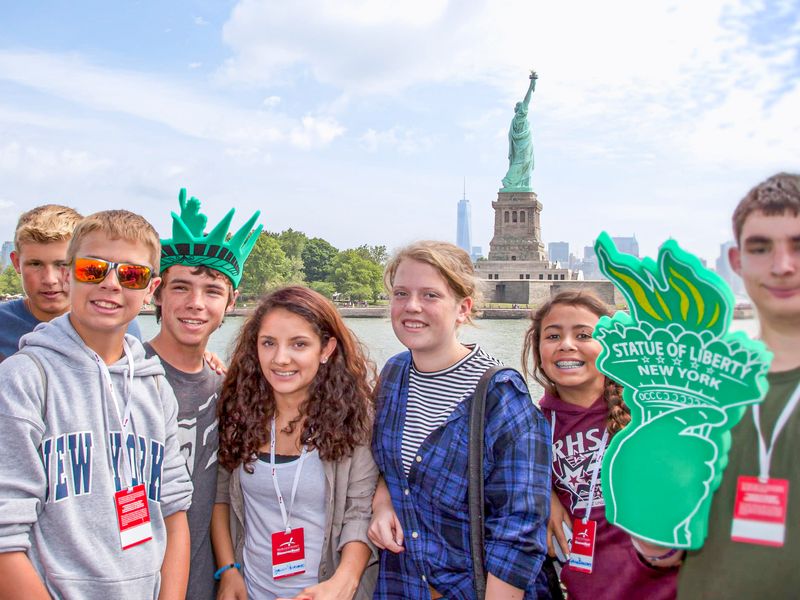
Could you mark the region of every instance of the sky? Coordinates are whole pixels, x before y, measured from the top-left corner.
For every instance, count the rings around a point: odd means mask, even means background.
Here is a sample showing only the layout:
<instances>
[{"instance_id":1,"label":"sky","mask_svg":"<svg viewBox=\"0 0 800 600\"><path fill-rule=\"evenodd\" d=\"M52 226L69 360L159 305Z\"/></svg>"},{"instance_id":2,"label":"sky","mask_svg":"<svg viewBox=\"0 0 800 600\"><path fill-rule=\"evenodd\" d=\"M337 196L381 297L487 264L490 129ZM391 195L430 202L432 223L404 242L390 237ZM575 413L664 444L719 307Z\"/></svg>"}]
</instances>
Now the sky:
<instances>
[{"instance_id":1,"label":"sky","mask_svg":"<svg viewBox=\"0 0 800 600\"><path fill-rule=\"evenodd\" d=\"M567 241L578 257L603 229L613 236L637 236L642 254L654 256L660 244L672 236L686 249L712 261L730 234L730 216L738 200L755 184L777 171L800 172L800 1L632 0L562 3L515 0L220 0L28 2L4 2L0 30L0 240L11 240L19 213L44 202L66 203L84 213L126 207L145 216L167 238L180 187L200 199L212 225L235 206L234 229L258 209L268 231L293 229L324 238L341 249L367 244L394 248L417 239L455 240L457 204L465 190L471 205L473 243L488 252L494 218L492 206L507 168L507 134L515 103L525 95L530 68L540 75L529 113L534 142L533 188L542 204L543 242Z\"/></svg>"}]
</instances>

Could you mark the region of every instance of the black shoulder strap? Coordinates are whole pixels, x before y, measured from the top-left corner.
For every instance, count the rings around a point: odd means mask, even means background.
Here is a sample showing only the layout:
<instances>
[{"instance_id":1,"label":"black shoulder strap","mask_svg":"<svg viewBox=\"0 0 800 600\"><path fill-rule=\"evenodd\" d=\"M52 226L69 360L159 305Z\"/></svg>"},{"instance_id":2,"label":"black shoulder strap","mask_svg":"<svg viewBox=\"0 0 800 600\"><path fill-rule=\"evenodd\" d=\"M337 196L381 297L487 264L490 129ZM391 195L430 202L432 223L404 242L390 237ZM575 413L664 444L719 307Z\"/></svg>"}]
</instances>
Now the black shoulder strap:
<instances>
[{"instance_id":1,"label":"black shoulder strap","mask_svg":"<svg viewBox=\"0 0 800 600\"><path fill-rule=\"evenodd\" d=\"M493 366L486 370L479 381L474 392L470 411L469 428L469 444L468 467L469 479L468 498L470 525L470 540L474 579L474 589L477 600L484 600L486 591L486 575L484 561L484 486L483 459L485 447L484 436L485 426L486 398L490 382L497 373L504 370L515 370L504 366Z\"/></svg>"}]
</instances>

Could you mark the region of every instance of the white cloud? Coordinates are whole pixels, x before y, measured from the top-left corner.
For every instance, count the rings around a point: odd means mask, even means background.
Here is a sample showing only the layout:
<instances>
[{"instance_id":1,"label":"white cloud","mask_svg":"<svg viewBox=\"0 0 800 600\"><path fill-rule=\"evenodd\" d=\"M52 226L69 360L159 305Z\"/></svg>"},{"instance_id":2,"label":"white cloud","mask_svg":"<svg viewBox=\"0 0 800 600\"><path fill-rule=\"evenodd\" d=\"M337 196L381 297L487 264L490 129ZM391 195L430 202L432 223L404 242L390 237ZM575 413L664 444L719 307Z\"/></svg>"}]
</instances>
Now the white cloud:
<instances>
[{"instance_id":1,"label":"white cloud","mask_svg":"<svg viewBox=\"0 0 800 600\"><path fill-rule=\"evenodd\" d=\"M205 26L209 24L207 20L206 20L201 16L195 16L193 20L194 24L198 26Z\"/></svg>"},{"instance_id":2,"label":"white cloud","mask_svg":"<svg viewBox=\"0 0 800 600\"><path fill-rule=\"evenodd\" d=\"M69 118L8 106L0 105L0 123L9 126L19 126L24 125L51 130L62 131L70 131L81 130L87 126L87 119Z\"/></svg>"},{"instance_id":3,"label":"white cloud","mask_svg":"<svg viewBox=\"0 0 800 600\"><path fill-rule=\"evenodd\" d=\"M383 131L377 131L371 128L359 137L359 144L371 154L387 148L396 149L400 154L411 155L426 151L433 147L434 141L432 137L413 130L396 127Z\"/></svg>"},{"instance_id":4,"label":"white cloud","mask_svg":"<svg viewBox=\"0 0 800 600\"><path fill-rule=\"evenodd\" d=\"M326 117L316 117L308 115L302 118L300 127L296 127L290 134L290 138L294 146L303 149L309 149L326 145L344 133L345 128L339 124L336 120Z\"/></svg>"},{"instance_id":5,"label":"white cloud","mask_svg":"<svg viewBox=\"0 0 800 600\"><path fill-rule=\"evenodd\" d=\"M270 108L277 106L281 102L281 98L275 95L271 95L264 99L263 105Z\"/></svg>"},{"instance_id":6,"label":"white cloud","mask_svg":"<svg viewBox=\"0 0 800 600\"><path fill-rule=\"evenodd\" d=\"M570 136L592 138L600 122L613 130L600 144L620 143L621 148L605 148L612 155L623 155L632 145L654 145L666 153L706 151L710 145L737 162L751 158L757 152L744 151L754 122L758 141L749 148L769 146L770 133L782 128L781 110L767 107L769 100L788 105L795 103L796 49L800 44L800 18L788 0L776 9L793 22L789 35L773 36L764 44L754 43L751 29L765 7L762 3L722 2L617 0L611 3L538 3L527 0L423 1L412 3L358 0L241 0L223 29L223 37L235 53L217 74L222 81L256 86L300 80L311 75L316 81L341 91L343 95L413 94L415 87L429 85L486 84L499 91L501 101L511 103L524 95L525 75L532 66L541 73L532 111ZM780 150L800 154L799 137L786 135ZM725 132L720 121L724 113L736 111L733 129ZM738 90L752 97L752 102L742 102L736 98ZM768 154L757 153L762 164Z\"/></svg>"},{"instance_id":7,"label":"white cloud","mask_svg":"<svg viewBox=\"0 0 800 600\"><path fill-rule=\"evenodd\" d=\"M303 148L318 147L330 142L342 132L343 128L331 117L304 118L300 121L278 113L242 108L223 98L206 94L189 85L183 86L171 80L150 74L99 67L84 60L78 56L61 56L47 53L0 50L0 80L5 80L62 98L92 110L118 112L163 125L181 134L228 144L265 145L280 143L291 143Z\"/></svg>"},{"instance_id":8,"label":"white cloud","mask_svg":"<svg viewBox=\"0 0 800 600\"><path fill-rule=\"evenodd\" d=\"M162 170L164 175L169 178L173 178L179 175L183 175L187 172L187 168L182 165L173 164L171 165L165 165Z\"/></svg>"},{"instance_id":9,"label":"white cloud","mask_svg":"<svg viewBox=\"0 0 800 600\"><path fill-rule=\"evenodd\" d=\"M199 68L204 64L201 62L192 62L188 64L188 68L191 69L195 69Z\"/></svg>"},{"instance_id":10,"label":"white cloud","mask_svg":"<svg viewBox=\"0 0 800 600\"><path fill-rule=\"evenodd\" d=\"M0 146L0 171L9 171L16 175L21 175L30 179L36 179L60 177L82 177L100 171L106 170L114 164L111 160L97 157L86 151L66 148L60 149L38 147L13 141Z\"/></svg>"},{"instance_id":11,"label":"white cloud","mask_svg":"<svg viewBox=\"0 0 800 600\"><path fill-rule=\"evenodd\" d=\"M0 198L0 209L10 208L14 206L14 203L10 201Z\"/></svg>"}]
</instances>

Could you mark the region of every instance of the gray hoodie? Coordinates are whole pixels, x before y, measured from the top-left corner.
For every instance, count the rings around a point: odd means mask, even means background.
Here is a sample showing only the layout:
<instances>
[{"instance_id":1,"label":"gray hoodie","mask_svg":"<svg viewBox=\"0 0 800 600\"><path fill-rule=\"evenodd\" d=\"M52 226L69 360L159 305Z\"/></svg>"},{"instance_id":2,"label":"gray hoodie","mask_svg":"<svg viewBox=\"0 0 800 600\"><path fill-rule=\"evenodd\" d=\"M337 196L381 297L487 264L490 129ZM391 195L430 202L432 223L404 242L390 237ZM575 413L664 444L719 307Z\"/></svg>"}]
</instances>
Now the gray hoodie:
<instances>
[{"instance_id":1,"label":"gray hoodie","mask_svg":"<svg viewBox=\"0 0 800 600\"><path fill-rule=\"evenodd\" d=\"M121 426L97 362L65 315L40 326L21 339L21 351L0 363L0 552L25 551L54 598L97 599L156 599L160 585L160 570L166 546L165 516L190 508L192 486L177 439L177 403L158 358L146 359L140 341L126 335L134 360L134 378L131 396L133 433L126 442L129 450L135 449L134 483L144 483L148 496L153 540L122 551L113 494L122 487ZM117 395L121 402L129 383L127 358L108 366ZM31 356L35 356L44 371L44 376Z\"/></svg>"}]
</instances>

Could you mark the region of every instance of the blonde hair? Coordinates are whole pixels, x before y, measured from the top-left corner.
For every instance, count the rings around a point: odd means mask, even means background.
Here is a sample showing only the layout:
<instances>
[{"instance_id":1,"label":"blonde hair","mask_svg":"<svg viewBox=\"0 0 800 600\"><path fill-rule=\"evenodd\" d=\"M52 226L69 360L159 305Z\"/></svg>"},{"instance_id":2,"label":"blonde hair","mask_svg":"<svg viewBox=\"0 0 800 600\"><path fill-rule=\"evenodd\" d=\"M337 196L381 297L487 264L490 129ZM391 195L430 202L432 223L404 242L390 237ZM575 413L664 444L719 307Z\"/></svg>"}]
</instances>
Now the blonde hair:
<instances>
[{"instance_id":1,"label":"blonde hair","mask_svg":"<svg viewBox=\"0 0 800 600\"><path fill-rule=\"evenodd\" d=\"M103 233L110 240L124 240L144 245L150 251L151 265L154 276L158 275L160 262L161 246L158 234L152 226L144 217L126 210L109 210L95 213L82 220L75 229L67 251L67 262L72 263L83 239L93 232Z\"/></svg>"},{"instance_id":2,"label":"blonde hair","mask_svg":"<svg viewBox=\"0 0 800 600\"><path fill-rule=\"evenodd\" d=\"M448 242L434 241L418 241L396 251L386 266L384 273L384 286L390 294L398 267L403 260L413 260L427 264L435 268L443 278L455 296L458 301L468 297L474 299L471 314L467 316L467 322L473 324L472 316L476 313L476 305L480 299L479 291L472 261L466 251Z\"/></svg>"},{"instance_id":3,"label":"blonde hair","mask_svg":"<svg viewBox=\"0 0 800 600\"><path fill-rule=\"evenodd\" d=\"M23 213L20 217L16 227L14 241L15 250L19 253L22 243L36 243L43 244L70 240L77 224L83 217L76 211L69 207L53 204L46 204L32 209Z\"/></svg>"}]
</instances>

